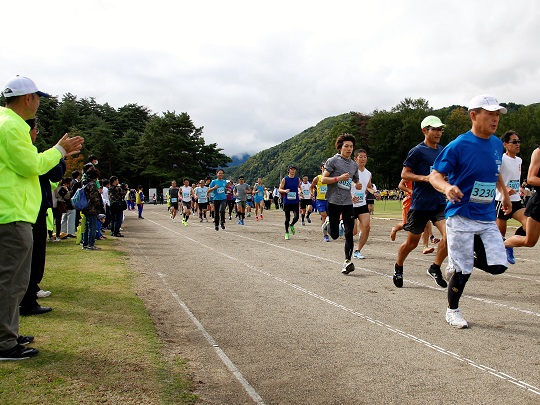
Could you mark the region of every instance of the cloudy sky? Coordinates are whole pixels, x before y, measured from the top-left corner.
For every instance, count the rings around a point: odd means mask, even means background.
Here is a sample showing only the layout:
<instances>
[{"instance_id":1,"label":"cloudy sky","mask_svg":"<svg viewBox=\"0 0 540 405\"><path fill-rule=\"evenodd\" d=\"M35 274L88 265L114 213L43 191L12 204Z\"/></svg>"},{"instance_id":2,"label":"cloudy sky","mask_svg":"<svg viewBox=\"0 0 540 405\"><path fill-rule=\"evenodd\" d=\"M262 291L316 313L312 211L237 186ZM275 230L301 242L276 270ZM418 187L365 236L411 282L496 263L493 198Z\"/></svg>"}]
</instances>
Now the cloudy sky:
<instances>
[{"instance_id":1,"label":"cloudy sky","mask_svg":"<svg viewBox=\"0 0 540 405\"><path fill-rule=\"evenodd\" d=\"M252 154L282 142L327 117L351 111L366 113L393 107L406 97L426 98L434 109L455 104L465 105L476 94L492 94L502 102L529 104L540 101L540 2L533 0L510 2L501 0L481 1L396 0L274 1L96 0L79 1L67 0L28 0L23 3L12 1L2 6L3 41L1 46L0 81L2 85L17 74L31 77L41 90L59 96L69 92L80 98L94 97L99 104L108 103L116 108L132 102L145 106L155 113L166 111L187 112L197 126L203 126L206 143L216 142L229 155L245 152Z\"/></svg>"}]
</instances>

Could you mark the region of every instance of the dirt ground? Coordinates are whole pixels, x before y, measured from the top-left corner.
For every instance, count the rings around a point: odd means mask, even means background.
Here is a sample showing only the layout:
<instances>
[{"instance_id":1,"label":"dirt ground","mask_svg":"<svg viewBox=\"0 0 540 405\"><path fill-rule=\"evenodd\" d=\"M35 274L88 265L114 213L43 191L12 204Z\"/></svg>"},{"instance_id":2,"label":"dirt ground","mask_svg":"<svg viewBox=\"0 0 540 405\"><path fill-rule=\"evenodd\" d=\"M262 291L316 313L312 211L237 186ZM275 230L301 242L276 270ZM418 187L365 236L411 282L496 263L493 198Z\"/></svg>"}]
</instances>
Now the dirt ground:
<instances>
[{"instance_id":1,"label":"dirt ground","mask_svg":"<svg viewBox=\"0 0 540 405\"><path fill-rule=\"evenodd\" d=\"M146 205L141 221L134 212L126 212L123 240L118 243L128 253L133 270L140 274L138 293L144 300L171 357L178 356L188 359L197 394L205 404L281 404L442 403L537 404L540 400L540 284L538 247L516 249L516 263L504 275L494 276L475 270L461 299L461 309L471 328L459 330L445 323L446 293L425 273L435 254L423 255L419 248L405 261L403 289L395 288L391 278L397 249L406 236L402 231L393 243L388 236L391 228L397 221L373 217L370 238L363 252L366 260L354 260L357 269L347 276L341 274L344 239L323 243L319 215L312 214L313 223L302 226L299 222L290 241L284 240L283 212L273 210L265 213L263 222L248 217L243 226L227 220L225 230L215 231L213 225L191 217L187 227L171 221L165 205Z\"/></svg>"}]
</instances>

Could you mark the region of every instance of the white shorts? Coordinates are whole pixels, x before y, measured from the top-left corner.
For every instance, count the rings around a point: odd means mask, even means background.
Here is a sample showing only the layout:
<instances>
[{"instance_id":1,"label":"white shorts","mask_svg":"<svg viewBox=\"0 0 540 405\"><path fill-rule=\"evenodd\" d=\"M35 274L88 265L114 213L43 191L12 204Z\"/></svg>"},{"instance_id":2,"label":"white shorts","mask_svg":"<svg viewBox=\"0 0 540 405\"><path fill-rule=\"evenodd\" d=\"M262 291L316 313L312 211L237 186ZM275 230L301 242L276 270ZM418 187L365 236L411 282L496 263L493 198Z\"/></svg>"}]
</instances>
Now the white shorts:
<instances>
[{"instance_id":1,"label":"white shorts","mask_svg":"<svg viewBox=\"0 0 540 405\"><path fill-rule=\"evenodd\" d=\"M474 259L474 235L479 235L484 245L488 265L500 265L507 266L507 261L506 252L503 239L495 221L480 221L474 220L461 216L454 216L447 219L446 224L448 256L448 268L452 269L463 274L472 274Z\"/></svg>"}]
</instances>

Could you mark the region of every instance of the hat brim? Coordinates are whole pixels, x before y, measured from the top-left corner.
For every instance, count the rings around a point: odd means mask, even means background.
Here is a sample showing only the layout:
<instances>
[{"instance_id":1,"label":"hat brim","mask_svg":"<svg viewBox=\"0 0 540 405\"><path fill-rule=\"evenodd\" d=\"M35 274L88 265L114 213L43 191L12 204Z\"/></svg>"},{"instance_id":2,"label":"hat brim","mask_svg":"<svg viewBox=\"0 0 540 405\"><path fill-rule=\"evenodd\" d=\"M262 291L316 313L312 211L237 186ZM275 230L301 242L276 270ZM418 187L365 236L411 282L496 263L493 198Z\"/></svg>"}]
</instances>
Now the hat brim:
<instances>
[{"instance_id":1,"label":"hat brim","mask_svg":"<svg viewBox=\"0 0 540 405\"><path fill-rule=\"evenodd\" d=\"M50 98L51 97L48 93L40 92L42 91L37 91L36 94L40 97Z\"/></svg>"}]
</instances>

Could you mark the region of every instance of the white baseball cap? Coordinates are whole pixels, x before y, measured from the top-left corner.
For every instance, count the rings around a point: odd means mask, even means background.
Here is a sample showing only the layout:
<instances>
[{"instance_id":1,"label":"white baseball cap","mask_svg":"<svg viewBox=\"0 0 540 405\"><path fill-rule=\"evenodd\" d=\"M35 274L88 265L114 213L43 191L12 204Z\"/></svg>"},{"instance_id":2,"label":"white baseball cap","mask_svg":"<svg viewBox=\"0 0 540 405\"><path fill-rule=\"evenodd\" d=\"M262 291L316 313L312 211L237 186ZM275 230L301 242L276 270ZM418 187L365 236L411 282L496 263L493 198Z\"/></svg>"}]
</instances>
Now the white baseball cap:
<instances>
[{"instance_id":1,"label":"white baseball cap","mask_svg":"<svg viewBox=\"0 0 540 405\"><path fill-rule=\"evenodd\" d=\"M50 95L46 93L39 91L35 83L30 79L26 77L21 76L17 76L12 79L5 85L5 90L2 92L5 98L37 93L36 94L41 97L50 97Z\"/></svg>"},{"instance_id":2,"label":"white baseball cap","mask_svg":"<svg viewBox=\"0 0 540 405\"><path fill-rule=\"evenodd\" d=\"M494 97L486 95L479 95L472 98L469 103L468 109L469 111L477 108L481 108L490 111L495 111L499 110L503 114L507 114L507 109L504 107L499 105L499 102Z\"/></svg>"}]
</instances>

